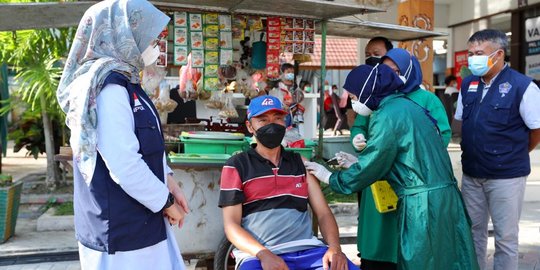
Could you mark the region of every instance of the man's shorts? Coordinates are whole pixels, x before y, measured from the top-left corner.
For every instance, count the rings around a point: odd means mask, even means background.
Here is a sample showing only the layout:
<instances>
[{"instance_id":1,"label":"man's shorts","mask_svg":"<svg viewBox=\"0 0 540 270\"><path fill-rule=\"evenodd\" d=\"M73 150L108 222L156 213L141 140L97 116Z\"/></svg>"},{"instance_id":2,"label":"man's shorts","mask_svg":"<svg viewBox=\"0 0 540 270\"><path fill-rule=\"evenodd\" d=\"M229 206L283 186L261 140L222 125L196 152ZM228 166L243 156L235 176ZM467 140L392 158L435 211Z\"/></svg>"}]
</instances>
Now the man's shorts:
<instances>
[{"instance_id":1,"label":"man's shorts","mask_svg":"<svg viewBox=\"0 0 540 270\"><path fill-rule=\"evenodd\" d=\"M319 247L300 251L280 254L278 256L282 258L285 262L290 270L323 270L322 259L324 255L328 248L326 247ZM238 270L262 270L261 261L255 257L251 257L244 260L240 265ZM359 268L355 265L348 259L348 270L359 270Z\"/></svg>"}]
</instances>

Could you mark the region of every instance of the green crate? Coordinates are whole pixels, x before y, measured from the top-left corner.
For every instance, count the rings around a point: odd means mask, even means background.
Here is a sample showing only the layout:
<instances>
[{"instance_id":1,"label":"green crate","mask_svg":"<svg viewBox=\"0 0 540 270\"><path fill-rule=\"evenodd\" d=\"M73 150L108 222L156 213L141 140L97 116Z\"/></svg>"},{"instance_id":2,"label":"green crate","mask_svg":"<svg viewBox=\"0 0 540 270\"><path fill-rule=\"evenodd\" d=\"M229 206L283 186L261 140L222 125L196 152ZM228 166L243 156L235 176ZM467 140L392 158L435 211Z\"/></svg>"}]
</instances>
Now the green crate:
<instances>
[{"instance_id":1,"label":"green crate","mask_svg":"<svg viewBox=\"0 0 540 270\"><path fill-rule=\"evenodd\" d=\"M232 156L228 154L169 154L168 157L171 163L205 163L203 164L212 163L223 164Z\"/></svg>"},{"instance_id":2,"label":"green crate","mask_svg":"<svg viewBox=\"0 0 540 270\"><path fill-rule=\"evenodd\" d=\"M294 152L298 153L302 156L309 160L311 160L311 159L313 155L313 148L311 147L308 147L304 148L285 148L285 150Z\"/></svg>"},{"instance_id":3,"label":"green crate","mask_svg":"<svg viewBox=\"0 0 540 270\"><path fill-rule=\"evenodd\" d=\"M181 140L184 145L184 153L193 154L227 154L231 155L238 151L242 151L248 148L248 144L243 140L225 140L203 139L192 139L181 137Z\"/></svg>"},{"instance_id":4,"label":"green crate","mask_svg":"<svg viewBox=\"0 0 540 270\"><path fill-rule=\"evenodd\" d=\"M21 193L22 189L22 182L18 182L6 187L0 187L0 243L7 241L15 232L16 223L17 219L20 200Z\"/></svg>"}]
</instances>

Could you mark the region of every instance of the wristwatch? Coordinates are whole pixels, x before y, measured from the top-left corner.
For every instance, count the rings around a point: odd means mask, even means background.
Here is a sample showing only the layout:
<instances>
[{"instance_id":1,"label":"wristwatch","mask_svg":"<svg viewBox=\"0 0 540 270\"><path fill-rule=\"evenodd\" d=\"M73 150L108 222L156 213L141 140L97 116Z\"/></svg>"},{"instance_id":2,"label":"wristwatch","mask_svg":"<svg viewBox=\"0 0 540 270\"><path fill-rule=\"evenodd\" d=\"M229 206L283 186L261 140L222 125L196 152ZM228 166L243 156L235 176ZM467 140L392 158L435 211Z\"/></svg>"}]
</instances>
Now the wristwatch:
<instances>
[{"instance_id":1,"label":"wristwatch","mask_svg":"<svg viewBox=\"0 0 540 270\"><path fill-rule=\"evenodd\" d=\"M174 203L175 202L173 194L169 192L167 199L163 208L161 209L164 210L172 206Z\"/></svg>"}]
</instances>

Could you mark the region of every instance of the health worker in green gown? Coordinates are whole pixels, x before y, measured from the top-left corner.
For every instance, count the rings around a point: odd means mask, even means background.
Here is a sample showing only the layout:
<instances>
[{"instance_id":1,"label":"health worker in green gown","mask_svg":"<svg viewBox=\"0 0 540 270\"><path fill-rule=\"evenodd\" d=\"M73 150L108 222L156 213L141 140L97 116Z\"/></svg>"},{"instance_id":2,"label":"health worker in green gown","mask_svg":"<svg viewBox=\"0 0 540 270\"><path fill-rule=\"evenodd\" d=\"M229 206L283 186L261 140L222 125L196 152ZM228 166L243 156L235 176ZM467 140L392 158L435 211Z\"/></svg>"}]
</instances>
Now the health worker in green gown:
<instances>
[{"instance_id":1,"label":"health worker in green gown","mask_svg":"<svg viewBox=\"0 0 540 270\"><path fill-rule=\"evenodd\" d=\"M362 269L369 270L396 270L397 254L398 250L397 217L396 211L381 213L376 209L371 188L362 189L359 204L359 215L357 235L357 246L362 258ZM399 47L388 51L381 61L392 69L406 83L398 90L417 104L426 109L436 121L442 137L442 143L447 147L451 136L451 131L444 106L434 94L421 88L422 78L422 72L418 60L407 51ZM369 116L357 115L355 122L351 129L351 142L358 153L366 147L366 140L369 140L368 134ZM339 164L346 168L356 162L357 157L340 151L336 156ZM441 142L441 138L437 138L434 143ZM353 87L345 84L344 89Z\"/></svg>"},{"instance_id":2,"label":"health worker in green gown","mask_svg":"<svg viewBox=\"0 0 540 270\"><path fill-rule=\"evenodd\" d=\"M387 179L398 196L397 217L397 269L409 270L430 269L461 269L474 270L478 268L470 230L470 223L453 173L449 156L439 134L435 121L424 108L415 103L397 90L403 86L403 82L388 65L380 65L373 67L362 65L352 70L347 77L345 85L352 99L353 110L357 113L369 117L368 138L365 149L358 155L358 161L345 170L330 172L323 166L314 162L305 162L306 169L321 181L329 184L332 190L339 193L348 194L360 191L380 179ZM380 243L373 242L374 247ZM392 230L387 233L396 233Z\"/></svg>"}]
</instances>

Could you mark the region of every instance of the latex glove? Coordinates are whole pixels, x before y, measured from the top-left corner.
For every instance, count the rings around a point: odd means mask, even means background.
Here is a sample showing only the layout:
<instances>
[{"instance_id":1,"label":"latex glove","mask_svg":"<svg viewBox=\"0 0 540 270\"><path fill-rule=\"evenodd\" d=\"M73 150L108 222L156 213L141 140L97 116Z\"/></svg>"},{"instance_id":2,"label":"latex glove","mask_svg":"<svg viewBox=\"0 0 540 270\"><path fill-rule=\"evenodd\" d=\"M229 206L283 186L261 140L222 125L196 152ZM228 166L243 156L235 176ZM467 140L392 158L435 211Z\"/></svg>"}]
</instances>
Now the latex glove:
<instances>
[{"instance_id":1,"label":"latex glove","mask_svg":"<svg viewBox=\"0 0 540 270\"><path fill-rule=\"evenodd\" d=\"M335 156L337 161L340 166L344 168L348 168L358 161L358 158L355 156L351 154L341 151L335 154Z\"/></svg>"},{"instance_id":2,"label":"latex glove","mask_svg":"<svg viewBox=\"0 0 540 270\"><path fill-rule=\"evenodd\" d=\"M322 182L328 184L329 182L330 177L332 173L326 169L323 165L313 162L305 161L304 164L306 168L306 170L317 178Z\"/></svg>"},{"instance_id":3,"label":"latex glove","mask_svg":"<svg viewBox=\"0 0 540 270\"><path fill-rule=\"evenodd\" d=\"M366 140L363 134L359 133L361 134L357 134L353 139L352 143L354 148L358 151L362 151L366 146Z\"/></svg>"}]
</instances>

